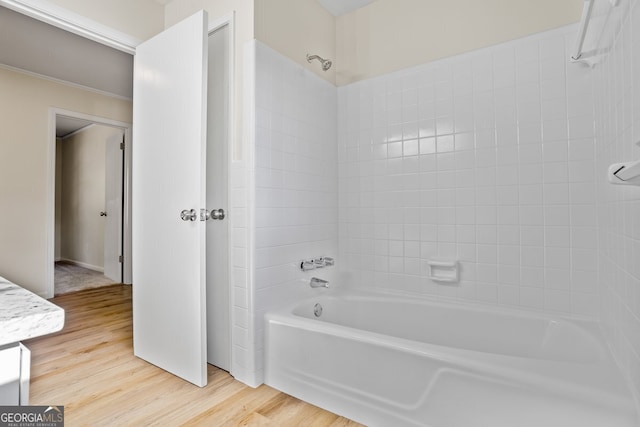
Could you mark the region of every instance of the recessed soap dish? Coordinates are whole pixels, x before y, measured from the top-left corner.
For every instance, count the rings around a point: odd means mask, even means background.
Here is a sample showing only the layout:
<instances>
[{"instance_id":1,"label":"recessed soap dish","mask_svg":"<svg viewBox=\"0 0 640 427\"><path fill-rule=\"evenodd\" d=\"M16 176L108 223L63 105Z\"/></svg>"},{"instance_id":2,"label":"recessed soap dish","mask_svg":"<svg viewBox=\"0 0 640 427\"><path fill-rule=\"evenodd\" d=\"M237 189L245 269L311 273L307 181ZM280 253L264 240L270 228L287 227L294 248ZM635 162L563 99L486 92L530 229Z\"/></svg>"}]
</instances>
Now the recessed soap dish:
<instances>
[{"instance_id":1,"label":"recessed soap dish","mask_svg":"<svg viewBox=\"0 0 640 427\"><path fill-rule=\"evenodd\" d=\"M459 264L457 260L433 259L429 259L427 262L429 269L429 278L434 281L443 282L459 282Z\"/></svg>"}]
</instances>

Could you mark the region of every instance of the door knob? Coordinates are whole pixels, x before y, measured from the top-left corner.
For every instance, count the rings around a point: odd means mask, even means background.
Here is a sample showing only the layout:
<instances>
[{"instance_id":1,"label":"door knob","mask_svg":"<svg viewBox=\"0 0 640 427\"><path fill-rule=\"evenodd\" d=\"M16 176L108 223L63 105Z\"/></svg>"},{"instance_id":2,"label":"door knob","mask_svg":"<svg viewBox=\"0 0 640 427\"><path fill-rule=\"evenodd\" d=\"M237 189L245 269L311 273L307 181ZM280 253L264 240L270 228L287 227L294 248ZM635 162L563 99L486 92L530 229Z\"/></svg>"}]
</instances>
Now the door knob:
<instances>
[{"instance_id":1,"label":"door knob","mask_svg":"<svg viewBox=\"0 0 640 427\"><path fill-rule=\"evenodd\" d=\"M183 221L196 221L198 215L195 209L187 210L186 209L181 212L180 216Z\"/></svg>"},{"instance_id":2,"label":"door knob","mask_svg":"<svg viewBox=\"0 0 640 427\"><path fill-rule=\"evenodd\" d=\"M218 220L223 220L225 217L225 211L222 209L214 209L216 210L212 210L210 214L211 218L211 219Z\"/></svg>"},{"instance_id":3,"label":"door knob","mask_svg":"<svg viewBox=\"0 0 640 427\"><path fill-rule=\"evenodd\" d=\"M107 213L103 211L101 213L100 211L100 216L102 217L106 217L107 215Z\"/></svg>"},{"instance_id":4,"label":"door knob","mask_svg":"<svg viewBox=\"0 0 640 427\"><path fill-rule=\"evenodd\" d=\"M206 221L210 219L215 220L221 220L225 218L225 213L223 209L216 209L209 211L206 209L201 209L200 216L200 220L202 221Z\"/></svg>"},{"instance_id":5,"label":"door knob","mask_svg":"<svg viewBox=\"0 0 640 427\"><path fill-rule=\"evenodd\" d=\"M224 219L225 216L224 209L214 209L210 211L206 209L200 209L200 221L206 221L210 219ZM195 215L191 212L196 212L192 209L191 211L181 211L184 213L186 212L190 215ZM185 221L195 221L195 219L185 219Z\"/></svg>"}]
</instances>

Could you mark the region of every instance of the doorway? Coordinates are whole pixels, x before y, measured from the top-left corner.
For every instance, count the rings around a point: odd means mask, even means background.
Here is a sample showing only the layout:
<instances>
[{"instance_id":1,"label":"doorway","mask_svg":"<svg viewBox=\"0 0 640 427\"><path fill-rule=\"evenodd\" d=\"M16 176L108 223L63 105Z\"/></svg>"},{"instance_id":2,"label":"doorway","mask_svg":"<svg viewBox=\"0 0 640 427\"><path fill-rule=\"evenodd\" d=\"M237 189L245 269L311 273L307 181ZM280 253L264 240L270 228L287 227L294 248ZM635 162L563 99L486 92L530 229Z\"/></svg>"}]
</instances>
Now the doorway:
<instances>
[{"instance_id":1,"label":"doorway","mask_svg":"<svg viewBox=\"0 0 640 427\"><path fill-rule=\"evenodd\" d=\"M122 282L122 266L118 258L122 255L123 157L121 145L124 141L124 129L59 115L56 118L56 183L55 256L54 295L58 295Z\"/></svg>"},{"instance_id":2,"label":"doorway","mask_svg":"<svg viewBox=\"0 0 640 427\"><path fill-rule=\"evenodd\" d=\"M128 175L127 143L130 137L130 124L70 111L51 109L51 128L50 157L52 165L50 175L51 226L49 230L48 285L50 296L117 283L130 283L130 235Z\"/></svg>"}]
</instances>

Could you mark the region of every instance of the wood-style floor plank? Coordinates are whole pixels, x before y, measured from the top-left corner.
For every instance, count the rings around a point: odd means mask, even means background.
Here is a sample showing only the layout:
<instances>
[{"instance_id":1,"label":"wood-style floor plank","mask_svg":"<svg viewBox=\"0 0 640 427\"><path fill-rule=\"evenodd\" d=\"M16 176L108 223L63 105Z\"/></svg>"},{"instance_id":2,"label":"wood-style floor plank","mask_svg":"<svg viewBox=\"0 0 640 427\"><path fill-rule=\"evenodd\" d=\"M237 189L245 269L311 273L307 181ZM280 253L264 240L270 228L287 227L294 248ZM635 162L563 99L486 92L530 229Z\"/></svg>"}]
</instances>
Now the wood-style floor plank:
<instances>
[{"instance_id":1,"label":"wood-style floor plank","mask_svg":"<svg viewBox=\"0 0 640 427\"><path fill-rule=\"evenodd\" d=\"M200 388L180 379L153 365L133 356L131 286L117 285L102 288L86 290L53 298L53 302L66 310L65 326L62 332L24 342L32 350L32 362L30 403L34 405L64 405L66 426L143 426L147 425L170 426L184 425L195 426L244 426L277 427L295 426L324 427L353 427L359 424L289 396L265 385L253 389L237 381L225 371L208 364L208 386Z\"/></svg>"}]
</instances>

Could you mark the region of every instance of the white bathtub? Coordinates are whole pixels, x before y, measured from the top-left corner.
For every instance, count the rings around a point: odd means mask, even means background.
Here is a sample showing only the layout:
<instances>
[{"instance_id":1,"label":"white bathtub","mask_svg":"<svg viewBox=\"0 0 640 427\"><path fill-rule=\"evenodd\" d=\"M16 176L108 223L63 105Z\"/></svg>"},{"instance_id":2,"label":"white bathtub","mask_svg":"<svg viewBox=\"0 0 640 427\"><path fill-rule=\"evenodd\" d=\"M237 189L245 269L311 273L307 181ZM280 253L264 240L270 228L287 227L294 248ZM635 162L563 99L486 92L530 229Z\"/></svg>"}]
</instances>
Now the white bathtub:
<instances>
[{"instance_id":1,"label":"white bathtub","mask_svg":"<svg viewBox=\"0 0 640 427\"><path fill-rule=\"evenodd\" d=\"M306 401L370 426L493 427L636 427L640 425L638 414L626 383L616 366L595 323L514 310L483 307L469 304L449 303L360 291L341 292L327 291L314 298L266 315L265 335L265 383ZM316 304L322 305L322 314L317 318L313 312Z\"/></svg>"}]
</instances>

